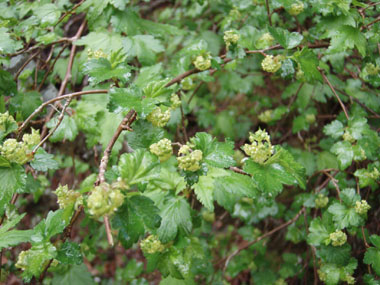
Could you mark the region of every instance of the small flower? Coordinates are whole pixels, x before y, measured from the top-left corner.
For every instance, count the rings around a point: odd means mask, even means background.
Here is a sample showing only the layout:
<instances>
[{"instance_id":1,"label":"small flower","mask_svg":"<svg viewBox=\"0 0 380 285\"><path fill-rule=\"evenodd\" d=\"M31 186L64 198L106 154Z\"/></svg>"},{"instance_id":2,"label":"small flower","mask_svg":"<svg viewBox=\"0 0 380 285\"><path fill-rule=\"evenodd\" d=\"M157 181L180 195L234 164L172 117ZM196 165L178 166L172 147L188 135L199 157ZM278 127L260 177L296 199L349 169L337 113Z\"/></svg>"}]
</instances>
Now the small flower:
<instances>
[{"instance_id":1,"label":"small flower","mask_svg":"<svg viewBox=\"0 0 380 285\"><path fill-rule=\"evenodd\" d=\"M171 156L173 153L173 149L171 143L172 142L168 139L164 138L158 142L151 145L150 148L150 152L154 154L159 157L160 162L164 162L168 160Z\"/></svg>"},{"instance_id":2,"label":"small flower","mask_svg":"<svg viewBox=\"0 0 380 285\"><path fill-rule=\"evenodd\" d=\"M95 187L90 195L87 200L87 204L90 214L96 217L100 217L100 216L113 214L123 203L124 199L124 195L117 189L112 189L109 184L105 183Z\"/></svg>"},{"instance_id":3,"label":"small flower","mask_svg":"<svg viewBox=\"0 0 380 285\"><path fill-rule=\"evenodd\" d=\"M36 130L32 128L32 133L30 134L24 134L22 139L25 144L29 149L37 145L40 141L40 135L39 130Z\"/></svg>"},{"instance_id":4,"label":"small flower","mask_svg":"<svg viewBox=\"0 0 380 285\"><path fill-rule=\"evenodd\" d=\"M56 190L55 193L57 195L59 207L63 209L70 205L74 204L74 208L76 209L81 205L83 204L83 199L82 195L78 192L73 190L69 190L67 185L63 186L60 185Z\"/></svg>"},{"instance_id":5,"label":"small flower","mask_svg":"<svg viewBox=\"0 0 380 285\"><path fill-rule=\"evenodd\" d=\"M347 239L347 235L343 232L340 230L336 230L335 232L330 234L329 237L330 241L331 241L333 246L341 246L346 243Z\"/></svg>"},{"instance_id":6,"label":"small flower","mask_svg":"<svg viewBox=\"0 0 380 285\"><path fill-rule=\"evenodd\" d=\"M156 235L149 235L148 237L140 242L140 246L141 250L145 253L152 254L156 253L160 253L164 251L166 247L161 242Z\"/></svg>"},{"instance_id":7,"label":"small flower","mask_svg":"<svg viewBox=\"0 0 380 285\"><path fill-rule=\"evenodd\" d=\"M203 155L202 151L198 150L191 151L190 147L186 145L183 145L180 149L178 153L180 156L177 157L178 165L179 168L184 170L187 171L194 171L192 172L199 170L201 166L200 163L203 157Z\"/></svg>"},{"instance_id":8,"label":"small flower","mask_svg":"<svg viewBox=\"0 0 380 285\"><path fill-rule=\"evenodd\" d=\"M209 69L211 66L211 56L209 55L198 55L194 61L193 62L194 66L199 70L203 71Z\"/></svg>"},{"instance_id":9,"label":"small flower","mask_svg":"<svg viewBox=\"0 0 380 285\"><path fill-rule=\"evenodd\" d=\"M365 71L366 71L368 75L375 75L379 74L380 70L380 67L378 66L376 66L372 63L367 63L365 67Z\"/></svg>"},{"instance_id":10,"label":"small flower","mask_svg":"<svg viewBox=\"0 0 380 285\"><path fill-rule=\"evenodd\" d=\"M270 137L267 132L260 129L254 133L250 133L249 139L251 143L252 144L245 144L242 149L243 149L246 154L251 157L251 159L257 163L262 164L268 159L271 157L274 151L274 147L272 145L270 141Z\"/></svg>"},{"instance_id":11,"label":"small flower","mask_svg":"<svg viewBox=\"0 0 380 285\"><path fill-rule=\"evenodd\" d=\"M13 125L11 124L16 124L16 122L13 116L9 115L8 110L7 112L3 113L0 114L0 132L3 132L7 130L9 126Z\"/></svg>"},{"instance_id":12,"label":"small flower","mask_svg":"<svg viewBox=\"0 0 380 285\"><path fill-rule=\"evenodd\" d=\"M9 161L12 162L22 165L29 161L32 158L29 156L30 152L28 148L25 144L21 142L17 142L17 140L15 139L7 139L0 148L0 151L1 155Z\"/></svg>"},{"instance_id":13,"label":"small flower","mask_svg":"<svg viewBox=\"0 0 380 285\"><path fill-rule=\"evenodd\" d=\"M171 96L170 100L171 104L171 109L175 109L181 106L181 101L178 95L174 93Z\"/></svg>"},{"instance_id":14,"label":"small flower","mask_svg":"<svg viewBox=\"0 0 380 285\"><path fill-rule=\"evenodd\" d=\"M292 4L289 11L289 14L293 16L296 16L304 11L304 4L302 2L298 1L297 2Z\"/></svg>"},{"instance_id":15,"label":"small flower","mask_svg":"<svg viewBox=\"0 0 380 285\"><path fill-rule=\"evenodd\" d=\"M266 48L273 45L274 40L273 36L269 33L265 33L257 40L256 44L257 48L261 49Z\"/></svg>"},{"instance_id":16,"label":"small flower","mask_svg":"<svg viewBox=\"0 0 380 285\"><path fill-rule=\"evenodd\" d=\"M259 117L260 121L265 122L263 123L268 123L272 121L272 118L273 110L267 110L259 114L258 119Z\"/></svg>"},{"instance_id":17,"label":"small flower","mask_svg":"<svg viewBox=\"0 0 380 285\"><path fill-rule=\"evenodd\" d=\"M322 208L326 207L329 201L329 198L326 196L322 194L318 194L317 199L316 197L315 202L316 208Z\"/></svg>"},{"instance_id":18,"label":"small flower","mask_svg":"<svg viewBox=\"0 0 380 285\"><path fill-rule=\"evenodd\" d=\"M366 200L360 200L362 201L357 201L355 204L355 212L359 214L360 215L366 215L368 211L371 207L367 202Z\"/></svg>"},{"instance_id":19,"label":"small flower","mask_svg":"<svg viewBox=\"0 0 380 285\"><path fill-rule=\"evenodd\" d=\"M282 57L278 55L279 56L274 57L273 55L267 55L264 59L261 64L263 70L272 73L274 73L280 69L282 64L281 63L281 59Z\"/></svg>"},{"instance_id":20,"label":"small flower","mask_svg":"<svg viewBox=\"0 0 380 285\"><path fill-rule=\"evenodd\" d=\"M147 117L147 120L152 123L153 126L162 127L164 127L170 119L170 114L171 116L170 110L166 110L165 112L162 111L160 107L156 107Z\"/></svg>"},{"instance_id":21,"label":"small flower","mask_svg":"<svg viewBox=\"0 0 380 285\"><path fill-rule=\"evenodd\" d=\"M224 32L224 37L223 37L225 44L226 42L227 49L232 44L236 44L240 38L240 34L237 31L233 30L229 30Z\"/></svg>"}]
</instances>

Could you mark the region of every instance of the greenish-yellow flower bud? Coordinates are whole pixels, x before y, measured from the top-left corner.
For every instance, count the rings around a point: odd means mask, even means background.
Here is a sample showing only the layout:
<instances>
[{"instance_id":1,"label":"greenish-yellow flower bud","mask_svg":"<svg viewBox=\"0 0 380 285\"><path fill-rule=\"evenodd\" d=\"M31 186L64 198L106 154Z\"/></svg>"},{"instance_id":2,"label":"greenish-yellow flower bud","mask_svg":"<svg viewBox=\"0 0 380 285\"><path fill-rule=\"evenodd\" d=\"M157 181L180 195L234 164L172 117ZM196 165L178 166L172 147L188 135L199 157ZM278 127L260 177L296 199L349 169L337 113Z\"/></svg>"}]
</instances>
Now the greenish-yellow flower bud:
<instances>
[{"instance_id":1,"label":"greenish-yellow flower bud","mask_svg":"<svg viewBox=\"0 0 380 285\"><path fill-rule=\"evenodd\" d=\"M371 207L367 202L366 200L360 200L362 201L357 201L355 204L355 212L361 215L366 215L368 211Z\"/></svg>"},{"instance_id":2,"label":"greenish-yellow flower bud","mask_svg":"<svg viewBox=\"0 0 380 285\"><path fill-rule=\"evenodd\" d=\"M167 123L170 119L171 114L170 110L167 110L163 112L160 107L156 107L147 117L147 120L152 123L153 126L162 127L166 126Z\"/></svg>"},{"instance_id":3,"label":"greenish-yellow flower bud","mask_svg":"<svg viewBox=\"0 0 380 285\"><path fill-rule=\"evenodd\" d=\"M193 62L194 66L199 70L203 71L209 69L211 66L211 56L209 55L198 55L194 61Z\"/></svg>"},{"instance_id":4,"label":"greenish-yellow flower bud","mask_svg":"<svg viewBox=\"0 0 380 285\"><path fill-rule=\"evenodd\" d=\"M12 162L22 165L29 161L31 158L29 154L30 154L30 152L27 146L23 143L19 142L18 143L16 139L7 139L0 148L0 151L1 155L9 161Z\"/></svg>"},{"instance_id":5,"label":"greenish-yellow flower bud","mask_svg":"<svg viewBox=\"0 0 380 285\"><path fill-rule=\"evenodd\" d=\"M338 230L328 236L333 246L341 246L346 243L347 239L347 235L342 231L340 230Z\"/></svg>"},{"instance_id":6,"label":"greenish-yellow flower bud","mask_svg":"<svg viewBox=\"0 0 380 285\"><path fill-rule=\"evenodd\" d=\"M191 151L190 147L186 145L183 145L180 149L178 153L180 156L177 157L178 165L179 168L184 170L187 171L194 171L192 172L199 170L201 166L200 163L203 157L202 151L198 150Z\"/></svg>"},{"instance_id":7,"label":"greenish-yellow flower bud","mask_svg":"<svg viewBox=\"0 0 380 285\"><path fill-rule=\"evenodd\" d=\"M289 13L290 14L293 16L296 16L304 11L304 4L302 2L298 1L297 2L292 4L290 8Z\"/></svg>"},{"instance_id":8,"label":"greenish-yellow flower bud","mask_svg":"<svg viewBox=\"0 0 380 285\"><path fill-rule=\"evenodd\" d=\"M79 206L83 204L83 199L82 195L78 192L73 190L69 190L67 185L63 186L60 185L56 190L55 193L57 195L59 207L63 209L70 205L74 205L74 207L76 210Z\"/></svg>"},{"instance_id":9,"label":"greenish-yellow flower bud","mask_svg":"<svg viewBox=\"0 0 380 285\"><path fill-rule=\"evenodd\" d=\"M165 249L165 245L161 243L157 236L155 235L150 235L145 239L140 242L140 247L143 252L146 253L150 254L159 253L163 252Z\"/></svg>"},{"instance_id":10,"label":"greenish-yellow flower bud","mask_svg":"<svg viewBox=\"0 0 380 285\"><path fill-rule=\"evenodd\" d=\"M251 157L251 159L257 163L262 164L268 159L271 157L274 151L274 147L272 145L270 141L270 137L267 132L260 129L254 133L250 133L249 139L251 143L252 144L245 144L242 149L243 149L246 154Z\"/></svg>"},{"instance_id":11,"label":"greenish-yellow flower bud","mask_svg":"<svg viewBox=\"0 0 380 285\"><path fill-rule=\"evenodd\" d=\"M261 64L263 70L267 72L274 73L280 69L282 64L281 63L282 56L279 56L279 55L275 57L272 55L267 55L264 59Z\"/></svg>"},{"instance_id":12,"label":"greenish-yellow flower bud","mask_svg":"<svg viewBox=\"0 0 380 285\"><path fill-rule=\"evenodd\" d=\"M150 152L158 156L160 161L160 162L164 162L168 160L171 156L173 154L173 150L171 142L169 139L164 138L158 142L151 145L150 148Z\"/></svg>"},{"instance_id":13,"label":"greenish-yellow flower bud","mask_svg":"<svg viewBox=\"0 0 380 285\"><path fill-rule=\"evenodd\" d=\"M112 189L109 184L103 183L100 185L95 187L90 195L87 200L88 209L90 214L96 217L99 217L105 215L110 215L114 213L117 209L119 207L123 204L124 199L124 195L117 189Z\"/></svg>"}]
</instances>

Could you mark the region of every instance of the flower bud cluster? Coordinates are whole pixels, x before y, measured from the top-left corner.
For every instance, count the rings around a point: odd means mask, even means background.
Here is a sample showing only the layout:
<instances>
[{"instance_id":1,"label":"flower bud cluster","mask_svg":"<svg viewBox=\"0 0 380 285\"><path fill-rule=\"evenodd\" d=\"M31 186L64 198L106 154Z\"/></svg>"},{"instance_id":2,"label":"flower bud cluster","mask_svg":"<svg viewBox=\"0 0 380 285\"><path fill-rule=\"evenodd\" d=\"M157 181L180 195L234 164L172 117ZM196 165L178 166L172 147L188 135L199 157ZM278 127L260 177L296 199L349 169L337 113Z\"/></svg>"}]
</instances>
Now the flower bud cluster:
<instances>
[{"instance_id":1,"label":"flower bud cluster","mask_svg":"<svg viewBox=\"0 0 380 285\"><path fill-rule=\"evenodd\" d=\"M156 107L147 117L147 120L152 123L153 126L162 127L164 127L170 119L170 110L166 110L165 112L162 111L160 107Z\"/></svg>"},{"instance_id":2,"label":"flower bud cluster","mask_svg":"<svg viewBox=\"0 0 380 285\"><path fill-rule=\"evenodd\" d=\"M91 193L87 200L87 204L90 214L96 217L99 217L105 215L110 215L116 211L118 207L122 206L124 199L124 195L119 191L121 190L111 188L109 184L103 183L94 188Z\"/></svg>"},{"instance_id":3,"label":"flower bud cluster","mask_svg":"<svg viewBox=\"0 0 380 285\"><path fill-rule=\"evenodd\" d=\"M370 172L368 173L368 177L374 180L376 180L380 178L380 173L378 169L376 168L375 168Z\"/></svg>"},{"instance_id":4,"label":"flower bud cluster","mask_svg":"<svg viewBox=\"0 0 380 285\"><path fill-rule=\"evenodd\" d=\"M316 197L315 202L316 208L322 208L326 207L329 201L329 198L326 196L322 194L318 194L317 199Z\"/></svg>"},{"instance_id":5,"label":"flower bud cluster","mask_svg":"<svg viewBox=\"0 0 380 285\"><path fill-rule=\"evenodd\" d=\"M375 75L379 74L380 70L380 67L378 66L376 66L372 63L367 63L365 67L365 69L368 75Z\"/></svg>"},{"instance_id":6,"label":"flower bud cluster","mask_svg":"<svg viewBox=\"0 0 380 285\"><path fill-rule=\"evenodd\" d=\"M211 56L208 54L204 55L198 55L193 62L194 66L199 70L203 71L209 69L211 66Z\"/></svg>"},{"instance_id":7,"label":"flower bud cluster","mask_svg":"<svg viewBox=\"0 0 380 285\"><path fill-rule=\"evenodd\" d=\"M2 132L6 131L8 125L15 124L16 122L13 117L14 116L9 115L8 111L4 113L1 113L0 116L0 132Z\"/></svg>"},{"instance_id":8,"label":"flower bud cluster","mask_svg":"<svg viewBox=\"0 0 380 285\"><path fill-rule=\"evenodd\" d=\"M237 31L233 30L229 30L224 32L224 36L223 38L228 50L228 47L232 44L236 44L240 38L240 34Z\"/></svg>"},{"instance_id":9,"label":"flower bud cluster","mask_svg":"<svg viewBox=\"0 0 380 285\"><path fill-rule=\"evenodd\" d=\"M164 162L168 160L171 156L173 154L173 150L171 142L169 139L164 138L156 143L152 144L150 147L150 152L154 154L159 157L160 162Z\"/></svg>"},{"instance_id":10,"label":"flower bud cluster","mask_svg":"<svg viewBox=\"0 0 380 285\"><path fill-rule=\"evenodd\" d=\"M357 201L355 204L355 212L360 215L366 215L368 211L371 207L367 202L366 200L360 200L362 201Z\"/></svg>"},{"instance_id":11,"label":"flower bud cluster","mask_svg":"<svg viewBox=\"0 0 380 285\"><path fill-rule=\"evenodd\" d=\"M341 246L346 243L347 239L347 235L344 232L340 230L336 230L335 232L330 234L329 237L330 240L333 246Z\"/></svg>"},{"instance_id":12,"label":"flower bud cluster","mask_svg":"<svg viewBox=\"0 0 380 285\"><path fill-rule=\"evenodd\" d=\"M298 1L294 3L293 3L290 8L289 13L290 15L295 16L296 16L304 11L304 4L302 2Z\"/></svg>"},{"instance_id":13,"label":"flower bud cluster","mask_svg":"<svg viewBox=\"0 0 380 285\"><path fill-rule=\"evenodd\" d=\"M181 101L178 95L174 93L171 96L170 100L171 104L171 109L175 109L181 106Z\"/></svg>"},{"instance_id":14,"label":"flower bud cluster","mask_svg":"<svg viewBox=\"0 0 380 285\"><path fill-rule=\"evenodd\" d=\"M256 44L257 48L266 48L273 45L274 40L273 36L269 33L265 33L257 40Z\"/></svg>"},{"instance_id":15,"label":"flower bud cluster","mask_svg":"<svg viewBox=\"0 0 380 285\"><path fill-rule=\"evenodd\" d=\"M355 142L355 138L352 135L350 131L346 129L342 137L343 137L344 141L351 142L349 143L353 143Z\"/></svg>"},{"instance_id":16,"label":"flower bud cluster","mask_svg":"<svg viewBox=\"0 0 380 285\"><path fill-rule=\"evenodd\" d=\"M32 134L24 134L22 142L19 142L15 139L7 139L0 148L0 154L9 161L19 164L24 164L34 158L31 155L31 149L40 142L40 135L38 130L32 129Z\"/></svg>"},{"instance_id":17,"label":"flower bud cluster","mask_svg":"<svg viewBox=\"0 0 380 285\"><path fill-rule=\"evenodd\" d=\"M140 242L140 244L141 250L145 253L152 254L156 253L160 253L164 251L165 249L165 245L161 243L157 236L155 235L150 235L145 239Z\"/></svg>"},{"instance_id":18,"label":"flower bud cluster","mask_svg":"<svg viewBox=\"0 0 380 285\"><path fill-rule=\"evenodd\" d=\"M96 51L91 50L93 49L88 49L88 51L87 49L88 59L92 59L107 58L107 54L103 52L103 51L104 50L100 49Z\"/></svg>"},{"instance_id":19,"label":"flower bud cluster","mask_svg":"<svg viewBox=\"0 0 380 285\"><path fill-rule=\"evenodd\" d=\"M178 153L180 156L177 157L178 165L179 168L184 170L187 171L192 171L194 172L200 169L201 165L199 164L203 157L203 155L202 151L198 150L191 151L190 147L187 145L183 145L180 149Z\"/></svg>"},{"instance_id":20,"label":"flower bud cluster","mask_svg":"<svg viewBox=\"0 0 380 285\"><path fill-rule=\"evenodd\" d=\"M28 250L26 251L21 251L18 257L17 263L15 265L16 267L21 269L23 270L27 269L28 265L28 260L30 253Z\"/></svg>"},{"instance_id":21,"label":"flower bud cluster","mask_svg":"<svg viewBox=\"0 0 380 285\"><path fill-rule=\"evenodd\" d=\"M250 133L250 135L249 139L251 143L252 144L245 144L242 149L243 149L246 154L251 157L253 161L257 163L262 164L268 159L271 157L274 151L274 147L272 145L270 141L270 137L267 132L260 129L254 133Z\"/></svg>"},{"instance_id":22,"label":"flower bud cluster","mask_svg":"<svg viewBox=\"0 0 380 285\"><path fill-rule=\"evenodd\" d=\"M267 110L259 114L258 119L259 117L259 120L265 123L268 123L272 121L272 116L273 110Z\"/></svg>"},{"instance_id":23,"label":"flower bud cluster","mask_svg":"<svg viewBox=\"0 0 380 285\"><path fill-rule=\"evenodd\" d=\"M261 64L263 70L272 73L274 73L280 69L282 64L281 62L282 56L278 55L274 57L273 55L267 55L264 59Z\"/></svg>"},{"instance_id":24,"label":"flower bud cluster","mask_svg":"<svg viewBox=\"0 0 380 285\"><path fill-rule=\"evenodd\" d=\"M78 192L73 190L69 190L67 185L63 186L60 185L56 190L55 193L57 195L58 199L58 203L60 208L63 209L70 205L74 204L74 208L76 209L81 205L83 204L83 199L82 195Z\"/></svg>"}]
</instances>

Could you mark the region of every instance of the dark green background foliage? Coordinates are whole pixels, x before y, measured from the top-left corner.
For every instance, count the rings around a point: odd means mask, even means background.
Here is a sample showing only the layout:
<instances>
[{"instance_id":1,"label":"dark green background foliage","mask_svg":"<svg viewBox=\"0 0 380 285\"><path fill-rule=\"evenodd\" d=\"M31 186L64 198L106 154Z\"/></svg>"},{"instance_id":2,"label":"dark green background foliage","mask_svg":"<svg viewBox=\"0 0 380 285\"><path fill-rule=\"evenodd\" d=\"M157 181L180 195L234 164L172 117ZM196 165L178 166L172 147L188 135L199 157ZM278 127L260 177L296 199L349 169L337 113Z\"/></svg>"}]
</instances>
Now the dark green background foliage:
<instances>
[{"instance_id":1,"label":"dark green background foliage","mask_svg":"<svg viewBox=\"0 0 380 285\"><path fill-rule=\"evenodd\" d=\"M0 4L0 230L1 269L0 282L9 283L19 281L48 284L242 284L380 284L380 233L379 228L380 136L380 4L375 1L339 0L102 0L47 0L33 1L3 0Z\"/></svg>"}]
</instances>

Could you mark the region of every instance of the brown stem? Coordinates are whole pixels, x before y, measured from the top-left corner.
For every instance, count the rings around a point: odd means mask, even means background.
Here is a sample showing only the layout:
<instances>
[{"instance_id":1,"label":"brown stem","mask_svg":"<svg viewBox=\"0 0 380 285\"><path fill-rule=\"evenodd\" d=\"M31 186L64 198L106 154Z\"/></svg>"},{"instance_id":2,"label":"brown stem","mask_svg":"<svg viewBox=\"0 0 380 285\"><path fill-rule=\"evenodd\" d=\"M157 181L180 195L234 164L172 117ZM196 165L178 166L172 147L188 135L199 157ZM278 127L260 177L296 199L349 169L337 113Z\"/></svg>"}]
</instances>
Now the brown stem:
<instances>
[{"instance_id":1,"label":"brown stem","mask_svg":"<svg viewBox=\"0 0 380 285\"><path fill-rule=\"evenodd\" d=\"M64 92L68 83L71 79L72 75L72 68L75 56L77 46L73 44L72 45L71 51L70 53L68 65L67 67L65 76L61 84L60 89L57 96L58 97L64 94ZM55 111L53 107L47 116L45 122L45 124L42 130L41 137L42 138L46 135L47 131L47 127L46 125L50 120L52 118ZM83 21L76 34L74 37L74 40L79 39L86 25L86 21Z\"/></svg>"},{"instance_id":2,"label":"brown stem","mask_svg":"<svg viewBox=\"0 0 380 285\"><path fill-rule=\"evenodd\" d=\"M304 211L306 207L302 207L300 211L290 220L283 224L264 234L253 241L249 242L245 242L236 250L226 258L222 260L224 261L225 259L225 263L223 271L225 271L230 261L234 256L238 255L241 251L246 249L250 247L252 245L271 235L295 222L301 215Z\"/></svg>"},{"instance_id":3,"label":"brown stem","mask_svg":"<svg viewBox=\"0 0 380 285\"><path fill-rule=\"evenodd\" d=\"M342 108L347 119L348 120L349 120L349 116L348 114L345 106L336 92L333 86L326 76L323 71L319 66L318 69L322 76L324 80L328 85L337 99Z\"/></svg>"},{"instance_id":4,"label":"brown stem","mask_svg":"<svg viewBox=\"0 0 380 285\"><path fill-rule=\"evenodd\" d=\"M365 29L367 29L371 26L377 22L378 22L380 21L380 17L377 18L366 25L362 26L360 30L363 31Z\"/></svg>"},{"instance_id":5,"label":"brown stem","mask_svg":"<svg viewBox=\"0 0 380 285\"><path fill-rule=\"evenodd\" d=\"M269 0L267 0L265 1L267 13L269 24L271 27L272 25L271 16L269 4Z\"/></svg>"},{"instance_id":6,"label":"brown stem","mask_svg":"<svg viewBox=\"0 0 380 285\"><path fill-rule=\"evenodd\" d=\"M14 78L15 81L17 81L19 76L26 66L41 52L38 51L35 53L27 59L17 72Z\"/></svg>"},{"instance_id":7,"label":"brown stem","mask_svg":"<svg viewBox=\"0 0 380 285\"><path fill-rule=\"evenodd\" d=\"M62 122L65 114L65 112L72 99L72 97L69 97L64 105L60 115L59 115L56 126L47 134L33 150L32 153L33 156L39 148L51 137L58 128Z\"/></svg>"},{"instance_id":8,"label":"brown stem","mask_svg":"<svg viewBox=\"0 0 380 285\"><path fill-rule=\"evenodd\" d=\"M62 15L58 21L54 26L55 28L67 15L71 14L80 6L86 1L84 0L81 1L75 5L74 5L72 9L66 12Z\"/></svg>"},{"instance_id":9,"label":"brown stem","mask_svg":"<svg viewBox=\"0 0 380 285\"><path fill-rule=\"evenodd\" d=\"M341 204L342 202L340 195L340 189L337 183L337 180L329 173L327 171L323 171L324 174L329 177L331 181L335 187L337 192L338 199L340 202Z\"/></svg>"},{"instance_id":10,"label":"brown stem","mask_svg":"<svg viewBox=\"0 0 380 285\"><path fill-rule=\"evenodd\" d=\"M239 168L235 167L230 167L229 170L233 171L240 174L250 176L250 174L248 174L248 173L244 171Z\"/></svg>"},{"instance_id":11,"label":"brown stem","mask_svg":"<svg viewBox=\"0 0 380 285\"><path fill-rule=\"evenodd\" d=\"M101 94L108 93L108 90L85 90L87 91L82 91L63 95L58 97L56 97L45 102L38 107L23 123L18 129L18 133L20 137L21 132L25 129L32 119L35 116L39 113L47 106L57 101L64 100L62 99L77 97L82 95L93 94Z\"/></svg>"}]
</instances>

